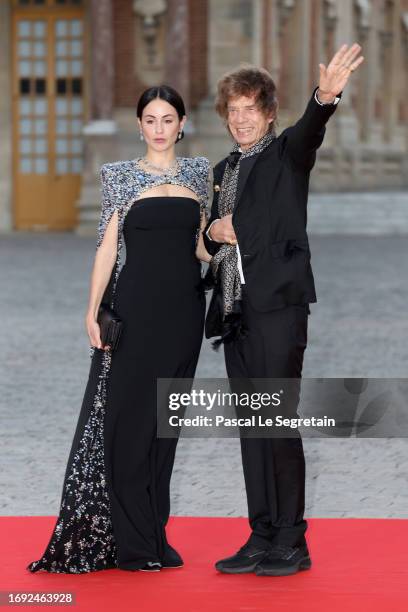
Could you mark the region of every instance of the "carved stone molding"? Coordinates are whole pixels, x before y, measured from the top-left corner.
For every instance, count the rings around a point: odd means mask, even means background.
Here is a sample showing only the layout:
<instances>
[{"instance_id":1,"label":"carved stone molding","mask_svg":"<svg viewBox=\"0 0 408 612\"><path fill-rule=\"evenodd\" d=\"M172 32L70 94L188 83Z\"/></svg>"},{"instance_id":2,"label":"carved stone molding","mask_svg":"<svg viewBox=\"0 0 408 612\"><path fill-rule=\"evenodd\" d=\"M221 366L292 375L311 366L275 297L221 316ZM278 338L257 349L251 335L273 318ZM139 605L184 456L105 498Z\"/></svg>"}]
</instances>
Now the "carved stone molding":
<instances>
[{"instance_id":1,"label":"carved stone molding","mask_svg":"<svg viewBox=\"0 0 408 612\"><path fill-rule=\"evenodd\" d=\"M133 0L133 11L140 16L141 16L146 24L149 25L154 22L155 18L156 18L163 14L167 8L165 0Z\"/></svg>"},{"instance_id":2,"label":"carved stone molding","mask_svg":"<svg viewBox=\"0 0 408 612\"><path fill-rule=\"evenodd\" d=\"M371 26L371 22L372 6L371 0L354 0L354 4L357 11L358 18L356 26L359 37L362 39L366 38L366 37Z\"/></svg>"},{"instance_id":3,"label":"carved stone molding","mask_svg":"<svg viewBox=\"0 0 408 612\"><path fill-rule=\"evenodd\" d=\"M278 6L279 26L278 35L282 35L286 24L296 4L296 0L278 0Z\"/></svg>"},{"instance_id":4,"label":"carved stone molding","mask_svg":"<svg viewBox=\"0 0 408 612\"><path fill-rule=\"evenodd\" d=\"M338 5L337 0L324 0L323 7L323 16L325 27L329 30L334 30L336 26L338 19Z\"/></svg>"},{"instance_id":5,"label":"carved stone molding","mask_svg":"<svg viewBox=\"0 0 408 612\"><path fill-rule=\"evenodd\" d=\"M136 35L138 40L143 43L139 47L138 51L143 53L145 60L145 69L150 67L153 70L157 70L162 60L159 58L160 54L160 40L163 34L163 22L162 18L167 9L167 4L166 0L133 0L133 11L138 19L137 30Z\"/></svg>"}]
</instances>

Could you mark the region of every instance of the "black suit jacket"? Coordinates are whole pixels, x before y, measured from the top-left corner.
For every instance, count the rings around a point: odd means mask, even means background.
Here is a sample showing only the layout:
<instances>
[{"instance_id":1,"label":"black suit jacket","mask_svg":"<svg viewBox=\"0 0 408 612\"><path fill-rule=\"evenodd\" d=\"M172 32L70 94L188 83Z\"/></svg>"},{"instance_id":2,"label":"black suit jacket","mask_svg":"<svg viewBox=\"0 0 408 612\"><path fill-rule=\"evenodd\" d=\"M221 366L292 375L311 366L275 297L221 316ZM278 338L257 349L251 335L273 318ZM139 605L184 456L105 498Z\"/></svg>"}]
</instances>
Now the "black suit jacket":
<instances>
[{"instance_id":1,"label":"black suit jacket","mask_svg":"<svg viewBox=\"0 0 408 612\"><path fill-rule=\"evenodd\" d=\"M240 249L248 299L255 310L265 312L289 305L316 302L314 280L310 261L311 257L306 229L309 176L316 159L316 151L322 143L325 132L325 124L338 106L333 104L321 106L314 99L316 87L302 117L294 125L287 128L265 149L258 156L241 159L236 201L232 217L232 221ZM214 167L214 185L220 186L227 159L226 157ZM218 210L219 191L215 189L210 218L205 232L213 220L219 217ZM214 320L214 309L220 306L220 297L213 296L208 315L209 322ZM221 245L208 239L204 232L205 246L210 254L214 254ZM219 335L219 329L207 323L206 336ZM216 294L221 290L217 284L214 289Z\"/></svg>"}]
</instances>

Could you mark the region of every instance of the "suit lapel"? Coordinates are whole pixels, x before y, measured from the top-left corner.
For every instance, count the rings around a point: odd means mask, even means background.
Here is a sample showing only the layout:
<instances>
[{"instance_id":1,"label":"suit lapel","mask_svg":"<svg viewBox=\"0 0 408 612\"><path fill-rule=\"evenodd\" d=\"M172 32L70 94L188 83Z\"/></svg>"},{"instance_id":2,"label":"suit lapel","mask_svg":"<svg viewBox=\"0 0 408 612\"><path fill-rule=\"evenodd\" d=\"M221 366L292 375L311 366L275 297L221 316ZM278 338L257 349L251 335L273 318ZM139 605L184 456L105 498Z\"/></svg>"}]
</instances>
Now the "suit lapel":
<instances>
[{"instance_id":1,"label":"suit lapel","mask_svg":"<svg viewBox=\"0 0 408 612\"><path fill-rule=\"evenodd\" d=\"M270 145L267 147L257 155L255 155L245 158L240 161L240 168L238 180L237 191L235 202L234 210L234 214L238 206L245 188L247 181L258 159L269 152Z\"/></svg>"},{"instance_id":2,"label":"suit lapel","mask_svg":"<svg viewBox=\"0 0 408 612\"><path fill-rule=\"evenodd\" d=\"M236 210L248 178L259 156L260 155L255 155L250 157L242 159L240 162L240 167L238 179L237 190L235 201L234 211Z\"/></svg>"},{"instance_id":3,"label":"suit lapel","mask_svg":"<svg viewBox=\"0 0 408 612\"><path fill-rule=\"evenodd\" d=\"M214 168L214 184L216 184L221 187L221 184L224 173L225 168L227 164L227 158L226 158L220 162L217 168Z\"/></svg>"}]
</instances>

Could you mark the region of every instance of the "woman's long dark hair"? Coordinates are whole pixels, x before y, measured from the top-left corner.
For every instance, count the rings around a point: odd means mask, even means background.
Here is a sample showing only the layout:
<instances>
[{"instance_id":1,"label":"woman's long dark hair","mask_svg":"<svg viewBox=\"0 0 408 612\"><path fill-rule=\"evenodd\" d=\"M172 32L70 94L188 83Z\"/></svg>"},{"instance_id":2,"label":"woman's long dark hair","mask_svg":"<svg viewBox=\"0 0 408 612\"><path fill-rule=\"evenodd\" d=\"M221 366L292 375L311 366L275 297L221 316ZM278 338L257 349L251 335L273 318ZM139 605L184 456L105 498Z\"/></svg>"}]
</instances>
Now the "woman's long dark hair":
<instances>
[{"instance_id":1,"label":"woman's long dark hair","mask_svg":"<svg viewBox=\"0 0 408 612\"><path fill-rule=\"evenodd\" d=\"M183 99L177 91L168 85L152 86L145 90L140 97L137 105L137 109L136 113L138 118L141 120L144 108L153 100L158 98L167 102L174 107L180 120L184 117L186 113ZM176 142L180 140L184 137L184 131L182 131L180 138L178 138Z\"/></svg>"}]
</instances>

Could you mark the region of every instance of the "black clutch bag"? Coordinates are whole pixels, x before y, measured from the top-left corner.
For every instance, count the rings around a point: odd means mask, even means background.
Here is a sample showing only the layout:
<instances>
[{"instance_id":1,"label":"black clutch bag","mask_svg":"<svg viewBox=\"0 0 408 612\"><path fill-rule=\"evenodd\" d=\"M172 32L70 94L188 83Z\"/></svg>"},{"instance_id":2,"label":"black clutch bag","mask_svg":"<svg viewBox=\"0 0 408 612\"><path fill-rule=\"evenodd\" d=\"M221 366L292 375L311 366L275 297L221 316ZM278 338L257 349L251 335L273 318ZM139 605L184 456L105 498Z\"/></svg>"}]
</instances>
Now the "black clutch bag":
<instances>
[{"instance_id":1,"label":"black clutch bag","mask_svg":"<svg viewBox=\"0 0 408 612\"><path fill-rule=\"evenodd\" d=\"M102 303L99 308L98 313L97 322L100 328L100 333L102 345L103 346L109 345L114 351L117 347L124 323L111 307L107 303Z\"/></svg>"}]
</instances>

